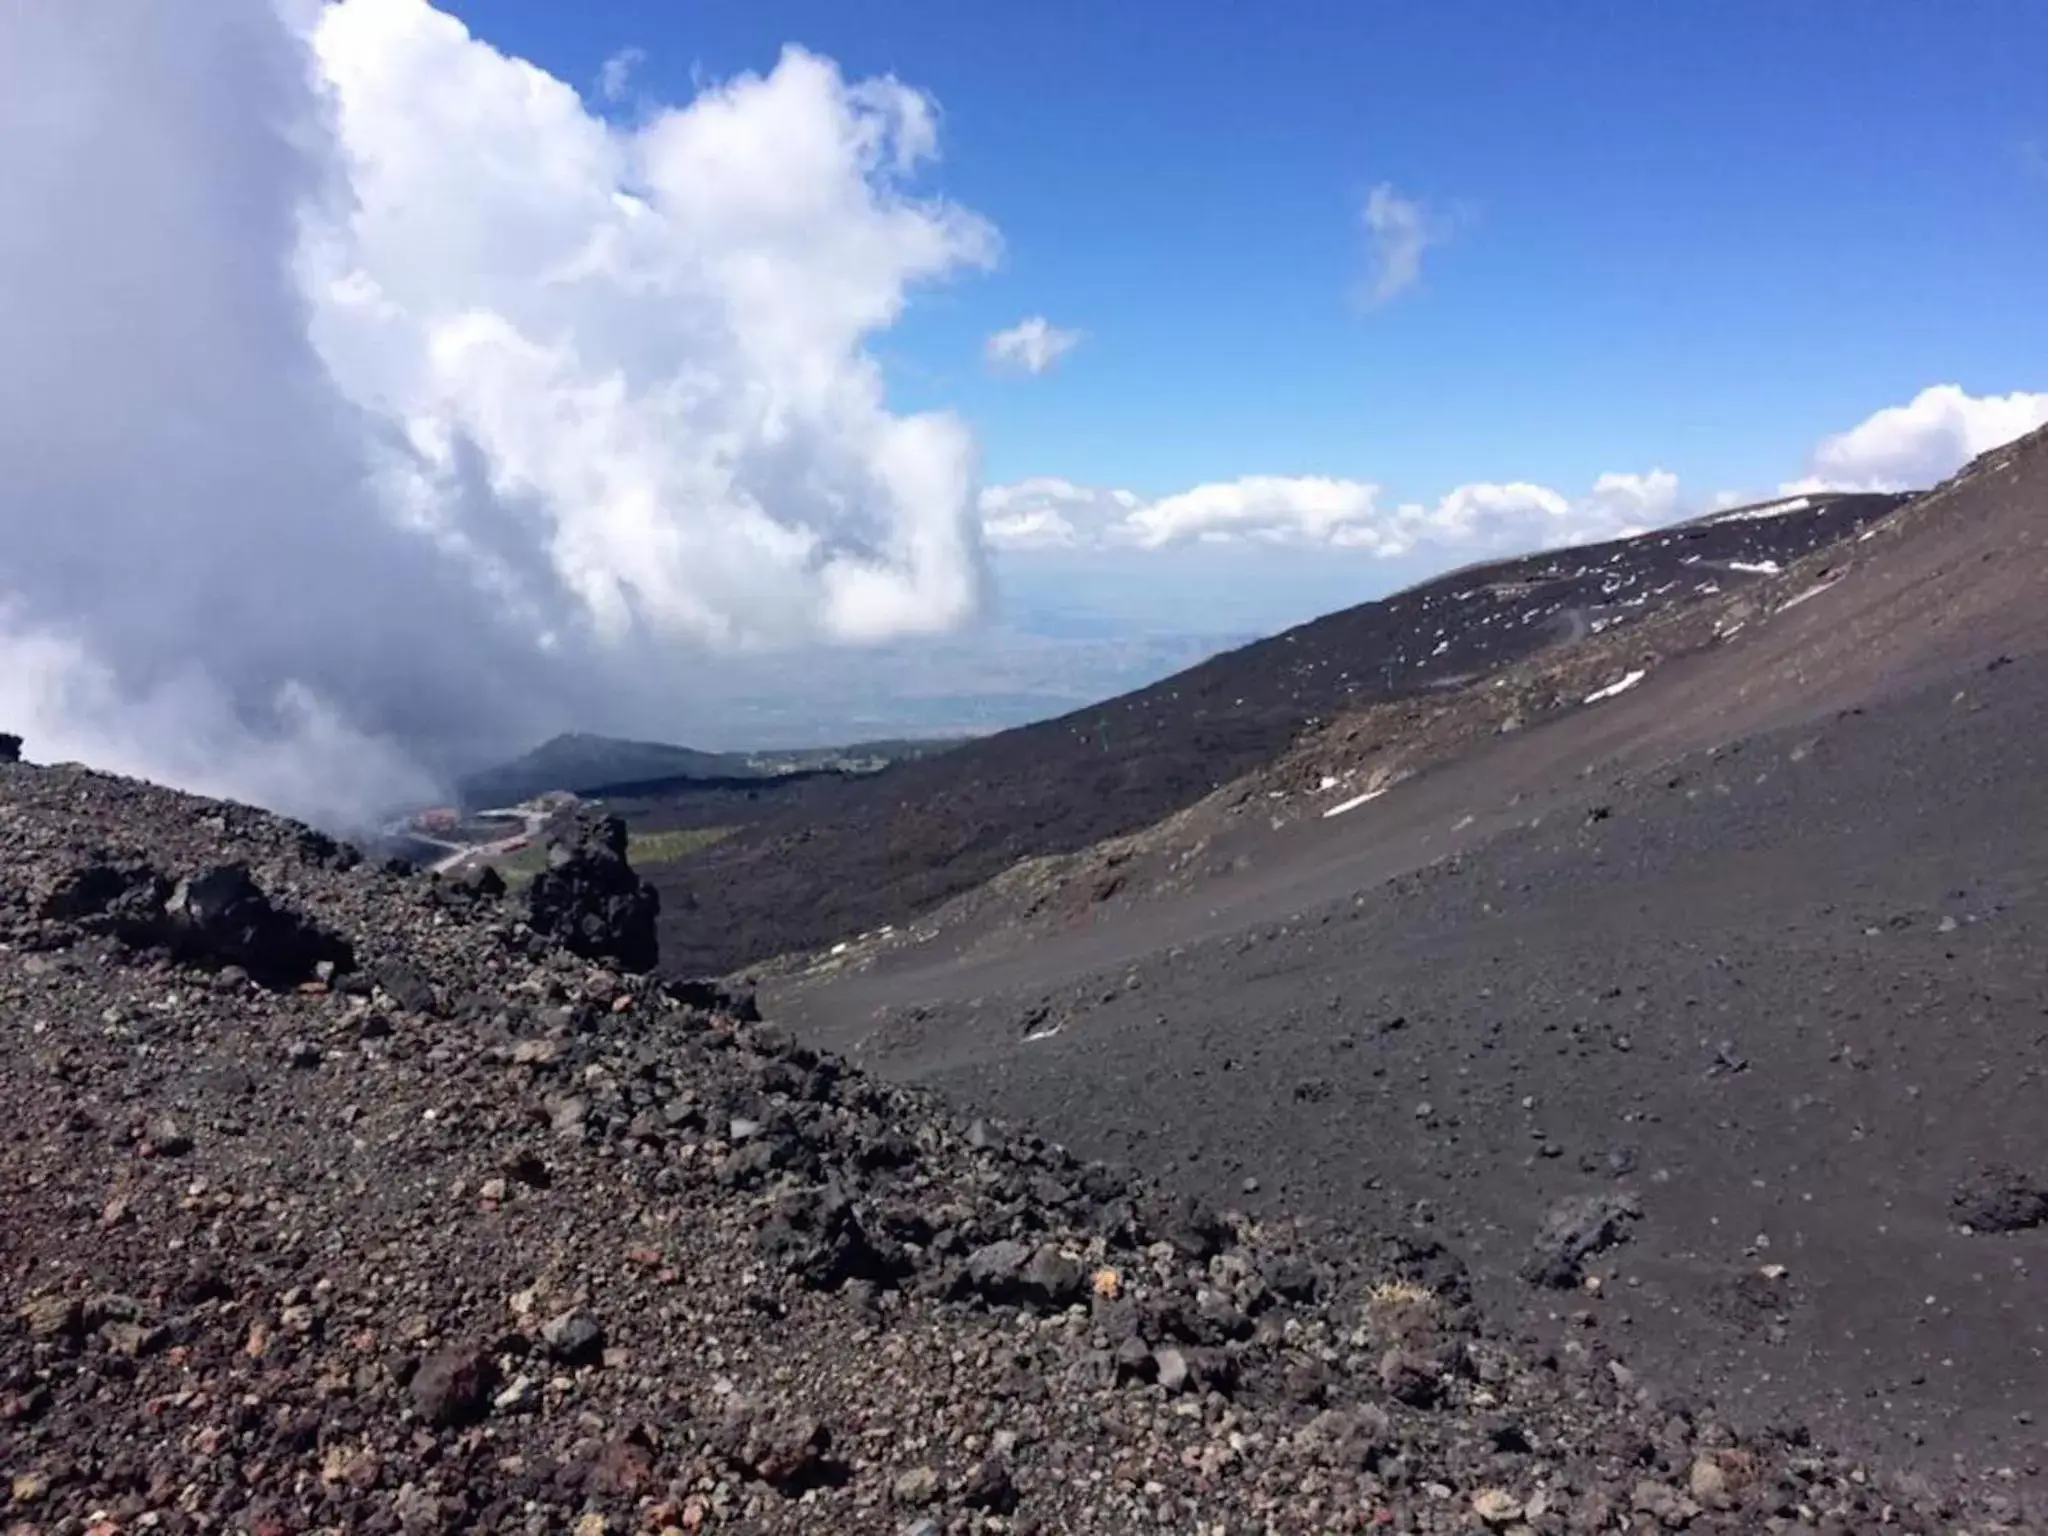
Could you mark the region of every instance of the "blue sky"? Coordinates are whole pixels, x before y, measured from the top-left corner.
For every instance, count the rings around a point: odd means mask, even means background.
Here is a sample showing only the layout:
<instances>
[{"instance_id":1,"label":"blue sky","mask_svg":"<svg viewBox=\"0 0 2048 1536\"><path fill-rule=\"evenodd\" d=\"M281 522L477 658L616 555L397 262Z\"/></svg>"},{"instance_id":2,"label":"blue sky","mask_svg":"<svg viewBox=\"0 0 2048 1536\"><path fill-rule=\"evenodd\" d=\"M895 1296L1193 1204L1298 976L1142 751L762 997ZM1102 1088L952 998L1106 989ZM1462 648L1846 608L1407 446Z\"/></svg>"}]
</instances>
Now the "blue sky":
<instances>
[{"instance_id":1,"label":"blue sky","mask_svg":"<svg viewBox=\"0 0 2048 1536\"><path fill-rule=\"evenodd\" d=\"M621 47L644 50L633 89L658 101L687 100L698 82L771 67L788 41L830 56L852 77L887 72L937 98L942 159L925 181L994 221L1004 238L1000 270L919 294L904 322L874 343L903 407L953 406L974 425L991 482L1045 474L1157 495L1250 473L1355 476L1421 498L1472 480L1526 480L1573 490L1605 471L1668 468L1694 489L1766 488L1797 473L1814 441L1944 380L1981 394L2039 387L2048 336L2038 279L2048 248L2048 96L2039 89L2048 10L2034 3L1692 4L1167 5L741 4L483 0L455 7L482 37L581 84ZM1364 199L1386 182L1451 225L1413 288L1368 314L1346 302L1365 272ZM985 334L1039 313L1086 336L1047 377L992 377L979 358Z\"/></svg>"},{"instance_id":2,"label":"blue sky","mask_svg":"<svg viewBox=\"0 0 2048 1536\"><path fill-rule=\"evenodd\" d=\"M1211 650L1487 557L1617 535L1748 499L1928 484L2048 418L2047 8L2037 0L1633 0L1629 3L1080 4L1080 0L206 0L203 28L180 5L0 4L0 464L0 717L55 754L327 817L429 792L445 769L577 728L725 747L1008 722L1146 682Z\"/></svg>"}]
</instances>

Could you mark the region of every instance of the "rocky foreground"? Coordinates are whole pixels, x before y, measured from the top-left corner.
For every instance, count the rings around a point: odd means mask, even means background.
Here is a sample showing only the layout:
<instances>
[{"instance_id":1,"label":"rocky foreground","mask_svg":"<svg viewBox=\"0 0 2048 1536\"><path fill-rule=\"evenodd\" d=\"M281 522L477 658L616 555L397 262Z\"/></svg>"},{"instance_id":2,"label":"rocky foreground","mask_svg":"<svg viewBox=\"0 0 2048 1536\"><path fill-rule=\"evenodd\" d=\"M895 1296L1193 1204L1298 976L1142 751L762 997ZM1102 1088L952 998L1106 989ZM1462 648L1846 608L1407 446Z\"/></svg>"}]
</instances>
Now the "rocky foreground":
<instances>
[{"instance_id":1,"label":"rocky foreground","mask_svg":"<svg viewBox=\"0 0 2048 1536\"><path fill-rule=\"evenodd\" d=\"M636 973L654 913L606 825L578 828L528 898L360 863L352 851L284 820L76 769L0 764L0 1162L8 1203L0 1267L0 1490L15 1531L1062 1532L1982 1530L2013 1527L1995 1484L1894 1482L1785 1435L1742 1441L1704 1405L1658 1396L1573 1313L1573 1267L1600 1238L1603 1212L1549 1230L1563 1342L1547 1353L1491 1335L1473 1311L1456 1260L1427 1244L1362 1236L1339 1250L1187 1202L1008 1127L956 1121L930 1097L865 1078L759 1020L745 1000Z\"/></svg>"}]
</instances>

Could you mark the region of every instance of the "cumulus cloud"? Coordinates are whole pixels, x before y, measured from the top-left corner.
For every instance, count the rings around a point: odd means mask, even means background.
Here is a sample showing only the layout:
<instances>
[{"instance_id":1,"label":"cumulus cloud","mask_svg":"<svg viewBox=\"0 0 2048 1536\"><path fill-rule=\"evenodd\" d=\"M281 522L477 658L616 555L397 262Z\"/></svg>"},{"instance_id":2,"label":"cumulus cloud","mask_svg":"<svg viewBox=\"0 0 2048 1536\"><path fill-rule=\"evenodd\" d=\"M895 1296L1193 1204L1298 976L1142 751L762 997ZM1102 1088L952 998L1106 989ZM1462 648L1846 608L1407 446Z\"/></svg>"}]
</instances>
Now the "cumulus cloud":
<instances>
[{"instance_id":1,"label":"cumulus cloud","mask_svg":"<svg viewBox=\"0 0 2048 1536\"><path fill-rule=\"evenodd\" d=\"M1959 470L1968 461L2048 423L2048 393L2015 392L2004 396L1971 396L1955 384L1926 387L1908 403L1879 410L1849 430L1824 439L1812 452L1806 476L1782 487L1787 494L1825 490L1886 491L1927 488Z\"/></svg>"},{"instance_id":2,"label":"cumulus cloud","mask_svg":"<svg viewBox=\"0 0 2048 1536\"><path fill-rule=\"evenodd\" d=\"M1574 500L1546 487L1525 482L1463 484L1433 503L1388 501L1378 484L1351 479L1313 476L1250 476L1199 485L1161 498L1145 499L1128 490L1083 486L1054 477L986 488L979 497L984 536L993 547L1011 550L1057 549L1154 550L1180 545L1240 543L1347 550L1385 558L1404 557L1426 549L1485 550L1549 546L1616 536L1678 515L1677 478L1658 469L1645 475L1603 475L1589 495Z\"/></svg>"},{"instance_id":3,"label":"cumulus cloud","mask_svg":"<svg viewBox=\"0 0 2048 1536\"><path fill-rule=\"evenodd\" d=\"M991 547L1002 549L1076 548L1100 542L1106 531L1144 505L1130 490L1089 488L1058 477L1036 477L1008 485L987 487L978 496L983 536Z\"/></svg>"},{"instance_id":4,"label":"cumulus cloud","mask_svg":"<svg viewBox=\"0 0 2048 1536\"><path fill-rule=\"evenodd\" d=\"M1054 327L1044 316L1032 316L1007 329L992 334L985 345L986 357L992 366L1023 371L1035 375L1045 373L1082 341L1082 332Z\"/></svg>"},{"instance_id":5,"label":"cumulus cloud","mask_svg":"<svg viewBox=\"0 0 2048 1536\"><path fill-rule=\"evenodd\" d=\"M894 79L854 80L802 50L621 129L592 116L569 85L491 48L422 0L344 0L329 6L218 0L198 29L172 7L79 0L0 10L0 462L0 721L44 756L73 756L331 818L419 791L431 770L576 719L671 719L706 651L879 641L947 629L974 611L984 585L971 435L951 415L892 415L867 340L896 321L913 289L992 262L995 232L975 214L914 189L937 144L932 103Z\"/></svg>"},{"instance_id":6,"label":"cumulus cloud","mask_svg":"<svg viewBox=\"0 0 2048 1536\"><path fill-rule=\"evenodd\" d=\"M1425 253L1448 238L1448 224L1418 200L1402 195L1391 184L1381 183L1370 190L1362 214L1368 245L1368 272L1359 297L1368 309L1384 305L1419 283Z\"/></svg>"},{"instance_id":7,"label":"cumulus cloud","mask_svg":"<svg viewBox=\"0 0 2048 1536\"><path fill-rule=\"evenodd\" d=\"M1359 535L1370 527L1379 487L1355 481L1323 477L1249 476L1228 482L1201 485L1135 508L1124 520L1121 530L1142 547L1153 548L1188 540L1217 541L1241 538L1319 543L1341 542L1346 534Z\"/></svg>"},{"instance_id":8,"label":"cumulus cloud","mask_svg":"<svg viewBox=\"0 0 2048 1536\"><path fill-rule=\"evenodd\" d=\"M629 46L619 50L605 59L600 67L598 79L599 94L607 101L616 102L624 98L630 86L632 74L647 60L646 51L636 46Z\"/></svg>"},{"instance_id":9,"label":"cumulus cloud","mask_svg":"<svg viewBox=\"0 0 2048 1536\"><path fill-rule=\"evenodd\" d=\"M1683 515L1678 477L1667 470L1655 469L1646 474L1606 472L1597 478L1588 502L1597 523L1614 528L1616 535L1637 533L1672 521Z\"/></svg>"},{"instance_id":10,"label":"cumulus cloud","mask_svg":"<svg viewBox=\"0 0 2048 1536\"><path fill-rule=\"evenodd\" d=\"M1242 542L1355 551L1399 559L1433 549L1479 554L1569 545L1630 536L1692 516L1767 499L1755 493L1723 490L1708 496L1686 493L1676 473L1657 467L1645 472L1603 472L1585 493L1574 497L1532 482L1476 482L1457 486L1433 502L1390 500L1378 483L1346 478L1264 475L1207 483L1156 499L1049 477L985 488L979 499L984 538L996 549L1156 549L1185 544ZM1927 488L1976 457L2048 422L2048 393L1974 397L1949 384L1925 389L1908 404L1879 411L1856 427L1823 440L1812 453L1809 477L1780 487L1779 495L1845 490Z\"/></svg>"}]
</instances>

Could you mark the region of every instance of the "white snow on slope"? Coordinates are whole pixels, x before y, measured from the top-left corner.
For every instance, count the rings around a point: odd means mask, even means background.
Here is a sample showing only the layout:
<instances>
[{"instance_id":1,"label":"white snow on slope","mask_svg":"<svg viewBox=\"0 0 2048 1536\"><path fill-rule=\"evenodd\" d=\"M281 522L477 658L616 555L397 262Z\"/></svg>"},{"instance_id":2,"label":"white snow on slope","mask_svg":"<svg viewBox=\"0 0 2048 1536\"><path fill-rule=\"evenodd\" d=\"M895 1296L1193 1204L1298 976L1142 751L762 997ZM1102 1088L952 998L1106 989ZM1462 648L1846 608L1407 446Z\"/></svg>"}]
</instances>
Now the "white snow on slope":
<instances>
[{"instance_id":1,"label":"white snow on slope","mask_svg":"<svg viewBox=\"0 0 2048 1536\"><path fill-rule=\"evenodd\" d=\"M1585 698L1584 703L1590 705L1618 695L1636 686L1646 675L1646 669L1637 669L1629 672L1620 680L1595 691Z\"/></svg>"},{"instance_id":2,"label":"white snow on slope","mask_svg":"<svg viewBox=\"0 0 2048 1536\"><path fill-rule=\"evenodd\" d=\"M1781 613L1787 611L1814 597L1836 585L1840 578L1836 578L1811 587L1788 600L1777 610Z\"/></svg>"},{"instance_id":3,"label":"white snow on slope","mask_svg":"<svg viewBox=\"0 0 2048 1536\"><path fill-rule=\"evenodd\" d=\"M1715 524L1721 523L1764 520L1773 519L1812 509L1815 504L1810 497L1800 496L1741 509L1723 514L1712 519Z\"/></svg>"},{"instance_id":4,"label":"white snow on slope","mask_svg":"<svg viewBox=\"0 0 2048 1536\"><path fill-rule=\"evenodd\" d=\"M1340 815L1378 798L1385 793L1385 788L1368 791L1328 808L1322 814L1325 819Z\"/></svg>"}]
</instances>

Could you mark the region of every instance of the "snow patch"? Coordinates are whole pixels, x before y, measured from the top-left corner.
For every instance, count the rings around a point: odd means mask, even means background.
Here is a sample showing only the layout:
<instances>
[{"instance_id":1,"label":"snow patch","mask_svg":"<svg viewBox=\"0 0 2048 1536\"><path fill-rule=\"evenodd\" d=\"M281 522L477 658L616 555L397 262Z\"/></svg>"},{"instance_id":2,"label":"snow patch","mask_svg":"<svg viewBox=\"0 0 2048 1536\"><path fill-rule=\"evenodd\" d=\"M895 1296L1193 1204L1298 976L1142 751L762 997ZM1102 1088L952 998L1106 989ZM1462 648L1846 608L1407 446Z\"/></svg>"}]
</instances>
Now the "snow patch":
<instances>
[{"instance_id":1,"label":"snow patch","mask_svg":"<svg viewBox=\"0 0 2048 1536\"><path fill-rule=\"evenodd\" d=\"M1815 585L1786 601L1779 609L1781 613L1789 610L1831 588L1838 583L1839 578Z\"/></svg>"},{"instance_id":2,"label":"snow patch","mask_svg":"<svg viewBox=\"0 0 2048 1536\"><path fill-rule=\"evenodd\" d=\"M1325 810L1322 814L1325 819L1343 814L1378 798L1386 792L1384 786L1346 800Z\"/></svg>"},{"instance_id":3,"label":"snow patch","mask_svg":"<svg viewBox=\"0 0 2048 1536\"><path fill-rule=\"evenodd\" d=\"M1781 574L1783 568L1778 562L1769 560L1754 562L1732 561L1726 563L1726 569L1736 572L1769 576Z\"/></svg>"},{"instance_id":4,"label":"snow patch","mask_svg":"<svg viewBox=\"0 0 2048 1536\"><path fill-rule=\"evenodd\" d=\"M1716 523L1770 520L1808 510L1815 505L1810 497L1800 496L1725 513L1711 520Z\"/></svg>"},{"instance_id":5,"label":"snow patch","mask_svg":"<svg viewBox=\"0 0 2048 1536\"><path fill-rule=\"evenodd\" d=\"M1636 669L1629 672L1620 680L1595 691L1584 698L1584 703L1590 705L1616 696L1636 686L1647 675L1645 669Z\"/></svg>"}]
</instances>

